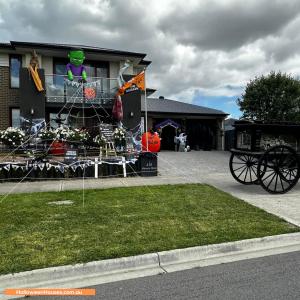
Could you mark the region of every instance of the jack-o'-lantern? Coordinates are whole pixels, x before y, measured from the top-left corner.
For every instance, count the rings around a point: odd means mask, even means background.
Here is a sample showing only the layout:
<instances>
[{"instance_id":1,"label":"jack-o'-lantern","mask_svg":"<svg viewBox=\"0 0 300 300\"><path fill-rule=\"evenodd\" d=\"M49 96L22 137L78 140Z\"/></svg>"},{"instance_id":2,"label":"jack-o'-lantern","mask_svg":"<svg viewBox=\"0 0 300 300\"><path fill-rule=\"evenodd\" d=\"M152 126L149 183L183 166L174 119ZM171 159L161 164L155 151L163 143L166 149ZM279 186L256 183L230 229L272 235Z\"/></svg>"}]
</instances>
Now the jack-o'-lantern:
<instances>
[{"instance_id":1,"label":"jack-o'-lantern","mask_svg":"<svg viewBox=\"0 0 300 300\"><path fill-rule=\"evenodd\" d=\"M148 140L148 152L159 152L160 150L160 145L161 143L159 135L156 133L147 132L142 135L142 151L147 151L147 138Z\"/></svg>"},{"instance_id":2,"label":"jack-o'-lantern","mask_svg":"<svg viewBox=\"0 0 300 300\"><path fill-rule=\"evenodd\" d=\"M96 97L96 93L95 89L88 87L84 89L84 93L85 97L87 100L91 100L95 98Z\"/></svg>"}]
</instances>

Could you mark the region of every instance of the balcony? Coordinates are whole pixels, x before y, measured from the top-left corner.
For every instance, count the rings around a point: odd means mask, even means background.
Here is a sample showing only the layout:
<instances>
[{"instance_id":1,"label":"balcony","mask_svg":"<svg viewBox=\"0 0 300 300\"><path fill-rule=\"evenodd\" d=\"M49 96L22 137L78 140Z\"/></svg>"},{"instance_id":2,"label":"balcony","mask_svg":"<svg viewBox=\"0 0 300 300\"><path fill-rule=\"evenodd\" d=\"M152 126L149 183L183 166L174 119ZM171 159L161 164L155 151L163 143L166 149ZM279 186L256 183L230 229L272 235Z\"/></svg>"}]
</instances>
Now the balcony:
<instances>
[{"instance_id":1,"label":"balcony","mask_svg":"<svg viewBox=\"0 0 300 300\"><path fill-rule=\"evenodd\" d=\"M89 77L86 83L81 83L78 77L74 77L74 81L68 81L67 76L61 75L52 74L50 75L45 75L46 99L46 103L58 104L73 103L82 103L94 105L95 104L103 106L112 106L115 95L118 89L118 82L116 78L109 78Z\"/></svg>"}]
</instances>

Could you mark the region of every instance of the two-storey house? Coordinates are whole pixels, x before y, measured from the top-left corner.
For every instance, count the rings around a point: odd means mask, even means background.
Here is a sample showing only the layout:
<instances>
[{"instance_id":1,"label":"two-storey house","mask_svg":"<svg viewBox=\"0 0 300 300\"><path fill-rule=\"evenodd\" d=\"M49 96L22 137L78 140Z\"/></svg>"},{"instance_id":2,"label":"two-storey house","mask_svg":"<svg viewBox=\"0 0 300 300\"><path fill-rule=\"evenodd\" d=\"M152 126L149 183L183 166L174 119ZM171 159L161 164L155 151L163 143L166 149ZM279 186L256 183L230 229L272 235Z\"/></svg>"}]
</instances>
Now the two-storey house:
<instances>
[{"instance_id":1,"label":"two-storey house","mask_svg":"<svg viewBox=\"0 0 300 300\"><path fill-rule=\"evenodd\" d=\"M110 122L113 103L118 85L117 78L125 61L130 61L130 67L126 69L124 78L127 79L138 73L152 62L144 60L146 54L84 46L57 44L21 42L13 42L0 44L0 130L12 126L16 127L20 126L20 120L44 119L54 128L61 123L68 122L76 125L90 127L97 124L100 117L102 122ZM74 84L66 83L66 65L69 61L68 52L75 48L81 48L85 54L84 64L88 76L87 80L96 92L92 99L85 99L81 86L74 80ZM122 96L124 112L124 125L128 128L132 128L141 122L141 92L135 92ZM34 89L32 80L27 69L32 55L33 50L37 53L40 69L39 73L46 92L39 92Z\"/></svg>"}]
</instances>

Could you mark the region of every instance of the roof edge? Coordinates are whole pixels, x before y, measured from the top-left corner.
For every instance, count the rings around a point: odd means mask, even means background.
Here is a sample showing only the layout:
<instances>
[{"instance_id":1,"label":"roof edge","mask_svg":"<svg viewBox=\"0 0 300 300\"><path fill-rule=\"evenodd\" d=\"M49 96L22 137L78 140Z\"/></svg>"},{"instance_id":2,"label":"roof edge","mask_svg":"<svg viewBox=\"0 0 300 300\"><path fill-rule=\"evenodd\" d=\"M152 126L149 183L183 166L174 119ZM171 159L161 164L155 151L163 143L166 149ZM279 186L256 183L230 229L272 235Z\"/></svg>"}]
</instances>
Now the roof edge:
<instances>
[{"instance_id":1,"label":"roof edge","mask_svg":"<svg viewBox=\"0 0 300 300\"><path fill-rule=\"evenodd\" d=\"M144 65L149 66L152 62L153 61L147 60L141 60L139 63L139 65Z\"/></svg>"},{"instance_id":2,"label":"roof edge","mask_svg":"<svg viewBox=\"0 0 300 300\"><path fill-rule=\"evenodd\" d=\"M165 98L162 100L158 98L154 98L148 97L146 98L150 100L163 101L170 101L174 102L183 103L183 104L193 106L197 108L202 108L209 109L217 112L215 113L211 112L213 113L212 114L218 115L216 114L221 115L231 115L229 114L228 114L220 110L208 107L206 107L198 105L185 102L169 99ZM207 114L211 114L211 113L209 113ZM155 112L154 110L153 112Z\"/></svg>"},{"instance_id":3,"label":"roof edge","mask_svg":"<svg viewBox=\"0 0 300 300\"><path fill-rule=\"evenodd\" d=\"M0 43L0 46L1 48L14 49L12 45L10 44L12 43Z\"/></svg>"},{"instance_id":4,"label":"roof edge","mask_svg":"<svg viewBox=\"0 0 300 300\"><path fill-rule=\"evenodd\" d=\"M159 114L163 115L164 114L183 115L190 114L188 115L195 116L227 116L231 114L223 113L194 113L176 112L170 112L152 111L148 111L148 115L151 114ZM141 112L145 112L145 110L143 109L141 109Z\"/></svg>"},{"instance_id":5,"label":"roof edge","mask_svg":"<svg viewBox=\"0 0 300 300\"><path fill-rule=\"evenodd\" d=\"M142 59L148 54L135 52L118 50L102 48L98 47L83 45L62 44L50 43L25 42L17 41L10 41L11 46L14 48L18 47L16 46L28 47L33 48L31 47L47 48L61 50L70 50L71 48L78 47L82 49L87 52L94 52L110 54L126 56L137 57L138 57Z\"/></svg>"}]
</instances>

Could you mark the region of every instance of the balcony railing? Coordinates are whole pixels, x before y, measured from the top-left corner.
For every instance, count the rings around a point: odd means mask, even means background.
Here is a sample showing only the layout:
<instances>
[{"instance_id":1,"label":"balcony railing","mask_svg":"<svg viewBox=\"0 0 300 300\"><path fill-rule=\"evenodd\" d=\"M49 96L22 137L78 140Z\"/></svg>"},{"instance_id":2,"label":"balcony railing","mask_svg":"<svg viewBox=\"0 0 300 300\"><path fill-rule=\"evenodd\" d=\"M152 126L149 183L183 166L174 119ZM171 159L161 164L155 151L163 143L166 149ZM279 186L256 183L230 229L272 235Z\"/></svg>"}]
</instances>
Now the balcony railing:
<instances>
[{"instance_id":1,"label":"balcony railing","mask_svg":"<svg viewBox=\"0 0 300 300\"><path fill-rule=\"evenodd\" d=\"M74 77L74 81L69 81L66 76L53 74L51 75L45 75L46 97L46 103L83 103L83 101L87 104L96 104L108 106L112 105L112 103L118 88L118 82L116 78L109 78L89 77L86 83L81 83L78 77Z\"/></svg>"}]
</instances>

